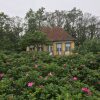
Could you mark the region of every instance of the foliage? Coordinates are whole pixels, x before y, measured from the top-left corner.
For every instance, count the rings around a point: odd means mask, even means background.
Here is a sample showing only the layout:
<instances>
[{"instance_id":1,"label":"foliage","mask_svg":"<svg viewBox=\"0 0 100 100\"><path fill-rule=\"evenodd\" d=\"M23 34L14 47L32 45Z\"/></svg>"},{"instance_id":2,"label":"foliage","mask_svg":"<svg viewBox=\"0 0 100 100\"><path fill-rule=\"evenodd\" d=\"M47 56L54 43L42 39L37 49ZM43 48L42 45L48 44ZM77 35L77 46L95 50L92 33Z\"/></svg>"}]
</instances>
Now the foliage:
<instances>
[{"instance_id":1,"label":"foliage","mask_svg":"<svg viewBox=\"0 0 100 100\"><path fill-rule=\"evenodd\" d=\"M100 38L100 27L99 29L100 24L100 20L99 18L88 13L84 13L79 9L73 8L72 10L68 11L62 11L56 10L53 12L46 12L44 7L43 9L43 7L36 11L34 11L31 9L27 12L24 20L19 17L10 17L2 12L0 12L0 50L8 50L19 51L21 50L20 41L22 33L25 34L32 34L37 31L40 31L42 27L60 27L62 28L76 39L76 45L78 46L82 44L83 44L84 41L88 39L90 40L96 38L96 39Z\"/></svg>"},{"instance_id":2,"label":"foliage","mask_svg":"<svg viewBox=\"0 0 100 100\"><path fill-rule=\"evenodd\" d=\"M22 33L21 19L19 17L15 17L11 18L7 15L1 12L0 15L0 49L3 50L16 50L14 49L18 50L19 46L19 42L20 36L19 35L21 31Z\"/></svg>"},{"instance_id":3,"label":"foliage","mask_svg":"<svg viewBox=\"0 0 100 100\"><path fill-rule=\"evenodd\" d=\"M31 33L35 31L36 30L37 30L36 20L35 11L34 13L32 9L31 9L26 13L25 20L25 30L27 34L27 32Z\"/></svg>"},{"instance_id":4,"label":"foliage","mask_svg":"<svg viewBox=\"0 0 100 100\"><path fill-rule=\"evenodd\" d=\"M46 13L45 8L43 8L43 7L36 11L36 12L31 9L27 12L26 17L27 22L26 20L27 28L25 29L29 31L36 30L41 30L39 29L45 26L48 27L59 27L64 28L65 32L66 31L72 36L76 39L76 45L82 44L86 39L88 39L99 38L100 36L100 27L99 29L100 24L100 20L99 18L88 13L83 13L80 9L76 9L75 6L72 10L68 11L65 11L61 10L63 11L56 10L53 12L47 12Z\"/></svg>"},{"instance_id":5,"label":"foliage","mask_svg":"<svg viewBox=\"0 0 100 100\"><path fill-rule=\"evenodd\" d=\"M31 45L38 48L40 45L46 45L49 41L46 36L45 33L38 31L34 31L36 32L28 33L27 33L22 36L21 43L20 42L21 46L22 47L26 48L27 46L31 46Z\"/></svg>"},{"instance_id":6,"label":"foliage","mask_svg":"<svg viewBox=\"0 0 100 100\"><path fill-rule=\"evenodd\" d=\"M3 52L1 53L0 54L0 99L3 100L7 99L14 100L70 100L68 99L77 100L99 100L100 98L100 71L100 55L98 54L94 54L90 53L85 55L79 55L63 56L61 57L57 56L53 57L44 52L39 53L35 52L25 53L27 52L18 53L20 54ZM86 89L87 87L87 91L83 91L83 89Z\"/></svg>"},{"instance_id":7,"label":"foliage","mask_svg":"<svg viewBox=\"0 0 100 100\"><path fill-rule=\"evenodd\" d=\"M100 39L95 39L89 40L90 39L86 40L83 44L80 44L80 45L77 49L78 52L82 54L85 54L89 52L98 53L100 52Z\"/></svg>"}]
</instances>

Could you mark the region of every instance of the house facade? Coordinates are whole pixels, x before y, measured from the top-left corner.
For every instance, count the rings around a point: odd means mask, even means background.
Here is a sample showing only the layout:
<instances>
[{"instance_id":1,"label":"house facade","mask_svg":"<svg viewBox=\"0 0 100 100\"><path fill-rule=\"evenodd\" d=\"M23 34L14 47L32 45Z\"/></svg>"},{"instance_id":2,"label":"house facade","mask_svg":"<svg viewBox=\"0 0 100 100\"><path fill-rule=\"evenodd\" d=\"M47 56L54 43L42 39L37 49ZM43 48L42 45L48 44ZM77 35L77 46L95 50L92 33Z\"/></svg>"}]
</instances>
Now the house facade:
<instances>
[{"instance_id":1,"label":"house facade","mask_svg":"<svg viewBox=\"0 0 100 100\"><path fill-rule=\"evenodd\" d=\"M44 51L48 51L50 54L51 55L67 55L72 54L72 50L74 49L74 42L72 41L59 41L61 42L56 41L58 42L53 42L53 44L48 46L45 46L43 47Z\"/></svg>"},{"instance_id":2,"label":"house facade","mask_svg":"<svg viewBox=\"0 0 100 100\"><path fill-rule=\"evenodd\" d=\"M45 33L47 37L51 42L51 44L49 45L45 45L39 48L40 51L47 51L51 54L49 55L67 55L72 54L72 50L74 49L74 43L75 39L70 35L66 32L65 33L64 29L57 27L52 28L46 27L44 27L44 29L43 27L41 31Z\"/></svg>"}]
</instances>

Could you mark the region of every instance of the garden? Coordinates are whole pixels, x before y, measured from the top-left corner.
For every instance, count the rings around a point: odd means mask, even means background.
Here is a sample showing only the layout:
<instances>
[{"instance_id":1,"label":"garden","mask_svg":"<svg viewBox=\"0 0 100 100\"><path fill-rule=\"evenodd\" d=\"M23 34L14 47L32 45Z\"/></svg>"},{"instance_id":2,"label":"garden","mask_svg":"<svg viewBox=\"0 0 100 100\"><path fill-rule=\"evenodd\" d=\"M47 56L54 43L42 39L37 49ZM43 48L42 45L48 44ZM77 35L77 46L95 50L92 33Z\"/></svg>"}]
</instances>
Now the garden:
<instances>
[{"instance_id":1,"label":"garden","mask_svg":"<svg viewBox=\"0 0 100 100\"><path fill-rule=\"evenodd\" d=\"M0 100L100 100L100 18L91 14L83 12L82 10L76 8L76 7L69 11L65 10L60 11L58 10L51 12L46 11L44 7L42 7L36 11L29 9L24 17L24 18L17 17L12 17L0 11ZM46 34L41 31L41 29L46 27L51 28L57 27L62 29L75 39L75 47L73 51L71 49L72 55L68 56L52 56L47 52L42 52L36 51L30 52L26 52L26 47L31 46L35 48L39 48L45 45L51 45L49 38L47 38ZM56 30L56 35L63 37L58 34L59 29ZM63 41L67 41L67 37L66 39Z\"/></svg>"},{"instance_id":2,"label":"garden","mask_svg":"<svg viewBox=\"0 0 100 100\"><path fill-rule=\"evenodd\" d=\"M76 54L68 56L50 56L48 53L44 52L36 53L38 52L27 52L15 53L10 52L6 51L8 52L1 52L0 55L0 100L100 100L100 53L95 54L91 53L92 52L83 55L81 54Z\"/></svg>"}]
</instances>

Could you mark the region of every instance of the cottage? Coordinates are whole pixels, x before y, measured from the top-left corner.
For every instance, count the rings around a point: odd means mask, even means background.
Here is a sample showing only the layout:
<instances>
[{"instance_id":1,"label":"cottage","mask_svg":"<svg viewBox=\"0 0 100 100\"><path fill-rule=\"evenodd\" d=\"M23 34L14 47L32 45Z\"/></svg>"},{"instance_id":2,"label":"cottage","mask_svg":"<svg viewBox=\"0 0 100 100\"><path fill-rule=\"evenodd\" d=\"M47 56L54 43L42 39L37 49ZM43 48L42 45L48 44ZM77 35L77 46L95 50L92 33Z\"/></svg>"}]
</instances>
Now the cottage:
<instances>
[{"instance_id":1,"label":"cottage","mask_svg":"<svg viewBox=\"0 0 100 100\"><path fill-rule=\"evenodd\" d=\"M46 27L44 27L44 29L43 27L41 31L45 33L47 37L51 42L52 43L48 46L44 45L42 48L43 51L47 51L51 54L49 55L67 55L73 53L71 52L74 48L74 43L75 39L70 35L66 32L65 33L64 29L57 27L52 28Z\"/></svg>"},{"instance_id":2,"label":"cottage","mask_svg":"<svg viewBox=\"0 0 100 100\"><path fill-rule=\"evenodd\" d=\"M42 32L46 33L46 34L48 38L52 43L52 44L48 46L44 46L44 51L49 51L52 56L52 54L55 55L66 55L71 53L71 52L74 48L74 43L75 39L70 35L66 32L65 33L64 29L58 27L50 28L49 27L47 28L48 27L44 28L43 27Z\"/></svg>"}]
</instances>

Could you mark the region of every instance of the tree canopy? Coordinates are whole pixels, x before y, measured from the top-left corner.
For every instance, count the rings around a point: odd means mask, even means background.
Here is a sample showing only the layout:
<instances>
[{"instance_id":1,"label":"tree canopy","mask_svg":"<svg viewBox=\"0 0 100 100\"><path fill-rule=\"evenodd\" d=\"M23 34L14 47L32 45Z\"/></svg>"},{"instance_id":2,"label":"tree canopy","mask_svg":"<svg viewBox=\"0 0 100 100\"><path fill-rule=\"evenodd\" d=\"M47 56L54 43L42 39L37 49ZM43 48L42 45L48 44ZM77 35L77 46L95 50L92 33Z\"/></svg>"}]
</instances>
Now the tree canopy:
<instances>
[{"instance_id":1,"label":"tree canopy","mask_svg":"<svg viewBox=\"0 0 100 100\"><path fill-rule=\"evenodd\" d=\"M34 15L34 24L33 23L31 20L30 23L31 27L35 27L33 26L35 25L36 28L34 29L38 30L39 30L40 27L46 27L44 26L53 27L57 26L63 28L64 28L65 32L66 31L76 39L76 45L79 45L81 42L81 44L87 39L100 38L100 20L99 18L88 13L84 13L79 9L73 8L73 9L69 11L65 11L61 10L63 11L56 10L53 12L47 12L46 13L45 8L41 7L43 8L41 8L37 11L36 12L32 10L32 9L28 11L28 13L30 16ZM28 21L29 19L32 20L30 19L32 18L28 17L29 18ZM31 14L29 14L30 12L31 10ZM26 24L29 24L29 20L28 23ZM28 26L27 28L29 28ZM31 28L33 29L35 28Z\"/></svg>"},{"instance_id":2,"label":"tree canopy","mask_svg":"<svg viewBox=\"0 0 100 100\"><path fill-rule=\"evenodd\" d=\"M22 35L21 44L21 45L24 49L28 46L32 46L31 45L37 48L42 45L47 45L49 41L47 38L45 33L39 31L35 31L35 32L26 33L23 37Z\"/></svg>"},{"instance_id":3,"label":"tree canopy","mask_svg":"<svg viewBox=\"0 0 100 100\"><path fill-rule=\"evenodd\" d=\"M10 17L2 12L0 14L0 49L5 50L5 49L8 50L13 50L18 49L18 43L20 36L19 37L20 32L22 32L23 31L21 23L21 18L17 17L10 18Z\"/></svg>"},{"instance_id":4,"label":"tree canopy","mask_svg":"<svg viewBox=\"0 0 100 100\"><path fill-rule=\"evenodd\" d=\"M69 11L63 10L62 11L56 10L53 12L46 12L45 8L43 8L43 7L36 11L34 11L31 9L27 12L25 18L23 19L19 17L10 17L2 12L0 14L0 49L13 50L17 50L20 46L20 44L22 41L24 37L28 42L27 44L26 42L27 46L29 42L30 45L31 43L35 45L35 42L37 45L37 41L41 41L41 43L45 42L45 35L44 37L41 31L40 33L40 29L43 27L53 27L57 26L62 28L66 31L77 40L76 41L75 40L76 46L80 46L79 45L84 43L85 40L91 40L95 38L97 39L100 38L100 21L99 17L94 16L88 13L84 13L79 9L73 8L73 9ZM21 33L25 33L22 35L21 37ZM31 40L31 42L29 41L30 40ZM37 39L34 39L35 38Z\"/></svg>"}]
</instances>

